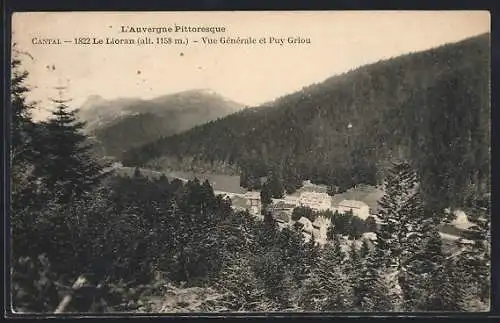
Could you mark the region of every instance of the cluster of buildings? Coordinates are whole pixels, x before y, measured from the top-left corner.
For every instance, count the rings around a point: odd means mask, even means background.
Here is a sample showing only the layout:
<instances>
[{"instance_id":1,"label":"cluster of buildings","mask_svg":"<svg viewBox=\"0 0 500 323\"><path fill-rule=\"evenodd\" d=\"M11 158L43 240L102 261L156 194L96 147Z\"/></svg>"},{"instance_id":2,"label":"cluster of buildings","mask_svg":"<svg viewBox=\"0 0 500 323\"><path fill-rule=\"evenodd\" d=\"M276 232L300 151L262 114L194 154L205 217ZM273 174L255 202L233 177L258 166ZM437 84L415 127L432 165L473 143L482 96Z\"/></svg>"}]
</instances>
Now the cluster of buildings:
<instances>
[{"instance_id":1,"label":"cluster of buildings","mask_svg":"<svg viewBox=\"0 0 500 323\"><path fill-rule=\"evenodd\" d=\"M346 199L334 204L332 197L325 193L321 192L313 192L307 191L295 196L288 195L281 199L273 199L271 204L267 209L274 218L280 228L300 226L306 242L313 239L321 245L325 244L327 239L327 233L331 223L330 219L323 216L318 216L312 221L304 216L298 219L292 220L292 214L294 209L301 206L309 208L316 212L327 211L343 213L352 212L352 214L362 220L366 220L370 216L374 218L377 224L381 223L380 219L376 215L372 213L369 206L364 202L357 200L350 200ZM468 220L468 216L461 210L454 210L454 220L443 228L444 232L448 232L454 237L462 236L462 234L475 225ZM259 219L263 219L262 210L262 206L259 192L248 192L240 196L242 202L240 208L248 211ZM370 240L377 238L374 232L367 232L362 235Z\"/></svg>"},{"instance_id":2,"label":"cluster of buildings","mask_svg":"<svg viewBox=\"0 0 500 323\"><path fill-rule=\"evenodd\" d=\"M300 225L305 239L307 241L313 238L322 245L326 242L328 229L331 223L330 219L322 216L317 216L313 222L306 217L302 217L296 221L292 220L292 214L294 209L298 207L307 207L317 212L328 211L344 213L348 211L352 211L354 215L364 220L370 216L370 210L368 205L364 202L352 200L344 200L336 206L332 205L332 197L323 192L316 192L306 191L296 196L287 195L281 199L273 199L271 204L267 209L272 215L277 222L280 228L289 227L296 225ZM259 192L250 191L244 194L239 195L239 198L246 202L238 208L247 210L258 218L262 219L262 205Z\"/></svg>"},{"instance_id":3,"label":"cluster of buildings","mask_svg":"<svg viewBox=\"0 0 500 323\"><path fill-rule=\"evenodd\" d=\"M298 199L299 206L305 206L310 208L316 211L326 211L332 209L332 198L326 193L310 192L305 192L301 193Z\"/></svg>"}]
</instances>

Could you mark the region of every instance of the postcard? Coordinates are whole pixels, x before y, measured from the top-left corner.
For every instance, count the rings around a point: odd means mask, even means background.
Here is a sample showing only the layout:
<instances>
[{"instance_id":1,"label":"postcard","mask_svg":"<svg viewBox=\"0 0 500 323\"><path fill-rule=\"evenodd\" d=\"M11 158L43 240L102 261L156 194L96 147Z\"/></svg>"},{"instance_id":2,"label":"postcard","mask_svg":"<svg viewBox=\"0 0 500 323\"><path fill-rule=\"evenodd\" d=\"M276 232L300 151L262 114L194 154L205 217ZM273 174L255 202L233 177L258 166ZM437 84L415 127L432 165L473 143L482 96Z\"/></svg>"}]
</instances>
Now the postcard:
<instances>
[{"instance_id":1,"label":"postcard","mask_svg":"<svg viewBox=\"0 0 500 323\"><path fill-rule=\"evenodd\" d=\"M174 12L15 12L12 17L10 154L11 184L10 304L12 314L70 315L75 314L336 313L486 312L490 310L491 276L490 196L491 188L490 15L488 11L234 11Z\"/></svg>"}]
</instances>

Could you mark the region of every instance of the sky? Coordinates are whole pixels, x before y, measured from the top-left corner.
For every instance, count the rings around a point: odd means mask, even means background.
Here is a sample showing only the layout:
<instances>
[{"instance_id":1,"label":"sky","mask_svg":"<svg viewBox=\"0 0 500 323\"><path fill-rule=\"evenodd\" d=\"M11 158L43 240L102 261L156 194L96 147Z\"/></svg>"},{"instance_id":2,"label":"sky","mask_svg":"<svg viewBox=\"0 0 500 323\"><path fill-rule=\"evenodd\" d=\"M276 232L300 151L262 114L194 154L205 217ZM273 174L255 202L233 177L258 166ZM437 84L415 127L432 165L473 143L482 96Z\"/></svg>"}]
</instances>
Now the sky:
<instances>
[{"instance_id":1,"label":"sky","mask_svg":"<svg viewBox=\"0 0 500 323\"><path fill-rule=\"evenodd\" d=\"M488 11L333 11L282 12L145 12L137 13L99 12L15 13L12 19L13 40L19 50L30 54L23 56L23 67L30 73L28 83L32 89L28 99L37 101L40 109L34 112L35 119L43 119L53 106L49 99L58 97L57 86L67 86L63 97L72 99L71 104L78 108L90 95L98 95L106 99L133 97L147 99L191 89L210 89L227 98L249 106L258 105L357 67L410 52L420 51L460 40L490 31L490 16ZM118 38L134 38L148 36L154 42L157 36L188 39L188 45L163 45L159 44L141 45L77 45L71 42L75 37ZM174 25L224 27L225 33L123 33L120 26L147 27L169 27ZM206 36L220 40L220 37L263 38L268 42L270 37L286 39L284 45L275 44L233 45L226 44L204 45L201 38ZM57 38L70 41L59 45L47 45L33 44L33 38ZM299 44L287 44L287 37L309 39L311 43Z\"/></svg>"}]
</instances>

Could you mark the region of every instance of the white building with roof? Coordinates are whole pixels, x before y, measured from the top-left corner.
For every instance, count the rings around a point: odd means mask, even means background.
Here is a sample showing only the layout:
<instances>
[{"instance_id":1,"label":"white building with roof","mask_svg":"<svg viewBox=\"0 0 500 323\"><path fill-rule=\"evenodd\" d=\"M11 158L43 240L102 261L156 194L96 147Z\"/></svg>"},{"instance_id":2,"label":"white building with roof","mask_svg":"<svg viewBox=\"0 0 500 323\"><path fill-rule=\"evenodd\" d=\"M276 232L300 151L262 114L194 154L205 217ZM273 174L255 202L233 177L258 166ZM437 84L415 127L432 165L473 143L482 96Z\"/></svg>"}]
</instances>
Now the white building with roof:
<instances>
[{"instance_id":1,"label":"white building with roof","mask_svg":"<svg viewBox=\"0 0 500 323\"><path fill-rule=\"evenodd\" d=\"M452 213L454 213L454 218L451 222L450 224L461 230L466 230L473 226L474 226L474 224L468 220L468 217L464 211L460 210L456 210Z\"/></svg>"},{"instance_id":2,"label":"white building with roof","mask_svg":"<svg viewBox=\"0 0 500 323\"><path fill-rule=\"evenodd\" d=\"M250 213L255 214L260 214L262 205L261 202L260 194L259 192L249 191L250 192L246 192L243 196L247 199L247 207Z\"/></svg>"},{"instance_id":3,"label":"white building with roof","mask_svg":"<svg viewBox=\"0 0 500 323\"><path fill-rule=\"evenodd\" d=\"M300 205L298 197L289 195L285 195L284 202L289 205L299 206Z\"/></svg>"},{"instance_id":4,"label":"white building with roof","mask_svg":"<svg viewBox=\"0 0 500 323\"><path fill-rule=\"evenodd\" d=\"M278 210L282 210L292 212L295 207L299 206L298 199L296 198L289 198L288 196L282 199L272 199L272 203L273 209Z\"/></svg>"},{"instance_id":5,"label":"white building with roof","mask_svg":"<svg viewBox=\"0 0 500 323\"><path fill-rule=\"evenodd\" d=\"M311 233L313 232L313 226L312 222L308 219L304 217L301 217L297 222L301 224L302 224L302 230L306 232Z\"/></svg>"},{"instance_id":6,"label":"white building with roof","mask_svg":"<svg viewBox=\"0 0 500 323\"><path fill-rule=\"evenodd\" d=\"M332 208L331 198L328 194L324 193L310 192L303 192L299 197L299 204L302 206L308 207L316 211L324 211Z\"/></svg>"},{"instance_id":7,"label":"white building with roof","mask_svg":"<svg viewBox=\"0 0 500 323\"><path fill-rule=\"evenodd\" d=\"M369 206L365 203L361 201L353 200L344 200L338 204L337 211L340 213L345 213L349 211L352 211L354 215L364 220L370 216L370 212Z\"/></svg>"}]
</instances>

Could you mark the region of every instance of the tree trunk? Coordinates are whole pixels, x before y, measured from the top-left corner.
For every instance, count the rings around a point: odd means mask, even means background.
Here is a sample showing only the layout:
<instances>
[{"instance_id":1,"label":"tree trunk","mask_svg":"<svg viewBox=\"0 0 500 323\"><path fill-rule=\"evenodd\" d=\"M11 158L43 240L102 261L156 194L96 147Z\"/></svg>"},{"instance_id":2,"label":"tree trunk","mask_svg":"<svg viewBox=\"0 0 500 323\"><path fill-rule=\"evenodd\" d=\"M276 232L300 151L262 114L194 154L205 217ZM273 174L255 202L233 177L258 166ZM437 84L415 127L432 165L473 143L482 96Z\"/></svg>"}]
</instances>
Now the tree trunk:
<instances>
[{"instance_id":1,"label":"tree trunk","mask_svg":"<svg viewBox=\"0 0 500 323\"><path fill-rule=\"evenodd\" d=\"M190 280L190 276L189 271L187 267L187 264L185 254L183 249L180 254L180 258L182 266L182 268L186 278L186 281L189 285Z\"/></svg>"},{"instance_id":2,"label":"tree trunk","mask_svg":"<svg viewBox=\"0 0 500 323\"><path fill-rule=\"evenodd\" d=\"M87 279L82 275L80 275L76 280L73 285L71 290L70 293L66 294L54 312L55 314L59 314L64 312L71 301L73 297L73 293L82 287L87 283Z\"/></svg>"}]
</instances>

